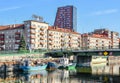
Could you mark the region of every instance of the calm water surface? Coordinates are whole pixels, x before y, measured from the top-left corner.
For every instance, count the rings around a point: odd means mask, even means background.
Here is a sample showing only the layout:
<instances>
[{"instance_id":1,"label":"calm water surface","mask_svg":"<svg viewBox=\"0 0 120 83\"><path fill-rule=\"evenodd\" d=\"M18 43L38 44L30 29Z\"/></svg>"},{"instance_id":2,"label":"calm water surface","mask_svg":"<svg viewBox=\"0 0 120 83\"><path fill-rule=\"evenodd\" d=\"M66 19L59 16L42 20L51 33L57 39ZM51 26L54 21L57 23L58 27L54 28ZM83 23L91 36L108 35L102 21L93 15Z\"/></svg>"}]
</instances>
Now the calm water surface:
<instances>
[{"instance_id":1,"label":"calm water surface","mask_svg":"<svg viewBox=\"0 0 120 83\"><path fill-rule=\"evenodd\" d=\"M59 70L59 69L52 71L43 70L43 71L32 72L28 73L18 72L12 73L14 72L2 73L0 75L0 83L120 83L120 65L118 64L109 64L109 65L105 63L101 63L103 64L95 64L90 67L81 67L71 70Z\"/></svg>"}]
</instances>

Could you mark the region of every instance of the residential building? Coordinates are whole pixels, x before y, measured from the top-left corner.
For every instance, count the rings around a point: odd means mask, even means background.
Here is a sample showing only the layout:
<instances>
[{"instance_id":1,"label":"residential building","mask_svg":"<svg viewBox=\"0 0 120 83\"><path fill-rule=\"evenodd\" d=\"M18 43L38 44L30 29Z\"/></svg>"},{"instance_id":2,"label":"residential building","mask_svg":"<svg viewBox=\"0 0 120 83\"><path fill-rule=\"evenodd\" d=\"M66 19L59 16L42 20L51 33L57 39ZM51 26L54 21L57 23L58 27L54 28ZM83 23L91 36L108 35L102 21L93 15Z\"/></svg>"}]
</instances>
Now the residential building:
<instances>
[{"instance_id":1,"label":"residential building","mask_svg":"<svg viewBox=\"0 0 120 83\"><path fill-rule=\"evenodd\" d=\"M60 28L67 28L72 30L77 31L77 11L76 7L72 6L63 6L65 7L60 7L57 9L56 18L55 19L54 26L56 26Z\"/></svg>"},{"instance_id":2,"label":"residential building","mask_svg":"<svg viewBox=\"0 0 120 83\"><path fill-rule=\"evenodd\" d=\"M22 24L16 24L12 25L0 26L0 50L15 50L19 48L20 41L22 36L24 35L23 32L24 25Z\"/></svg>"},{"instance_id":3,"label":"residential building","mask_svg":"<svg viewBox=\"0 0 120 83\"><path fill-rule=\"evenodd\" d=\"M110 38L106 37L102 36L104 35L94 34L90 34L92 35L87 34L83 34L82 37L82 49L86 49L84 50L91 49L110 49L112 45L112 42Z\"/></svg>"},{"instance_id":4,"label":"residential building","mask_svg":"<svg viewBox=\"0 0 120 83\"><path fill-rule=\"evenodd\" d=\"M112 43L112 48L114 49L118 49L119 47L119 33L117 32L111 31L111 35Z\"/></svg>"},{"instance_id":5,"label":"residential building","mask_svg":"<svg viewBox=\"0 0 120 83\"><path fill-rule=\"evenodd\" d=\"M48 26L48 24L44 22L41 22L33 20L27 20L29 21L24 21L25 33L25 39L28 46L29 47L32 49L51 49L49 50L53 49L51 50L56 49L54 50L58 49L56 50L63 49L80 49L81 45L81 36L80 34L69 29L57 28L59 27L52 26Z\"/></svg>"},{"instance_id":6,"label":"residential building","mask_svg":"<svg viewBox=\"0 0 120 83\"><path fill-rule=\"evenodd\" d=\"M95 29L94 32L91 33L102 35L105 37L107 37L111 39L112 43L112 44L111 48L115 49L119 48L119 33L114 31L110 31L110 30L103 28L105 29Z\"/></svg>"},{"instance_id":7,"label":"residential building","mask_svg":"<svg viewBox=\"0 0 120 83\"><path fill-rule=\"evenodd\" d=\"M27 20L29 21L24 21L24 25L25 31L24 29L25 33L25 39L27 46L31 49L47 49L47 37L48 23L38 21L32 20Z\"/></svg>"},{"instance_id":8,"label":"residential building","mask_svg":"<svg viewBox=\"0 0 120 83\"><path fill-rule=\"evenodd\" d=\"M60 50L68 49L72 50L73 49L80 49L81 47L81 34L77 33L78 32L73 32L73 31L69 29L65 29L56 27L49 26L48 31L48 48L51 49L62 49Z\"/></svg>"}]
</instances>

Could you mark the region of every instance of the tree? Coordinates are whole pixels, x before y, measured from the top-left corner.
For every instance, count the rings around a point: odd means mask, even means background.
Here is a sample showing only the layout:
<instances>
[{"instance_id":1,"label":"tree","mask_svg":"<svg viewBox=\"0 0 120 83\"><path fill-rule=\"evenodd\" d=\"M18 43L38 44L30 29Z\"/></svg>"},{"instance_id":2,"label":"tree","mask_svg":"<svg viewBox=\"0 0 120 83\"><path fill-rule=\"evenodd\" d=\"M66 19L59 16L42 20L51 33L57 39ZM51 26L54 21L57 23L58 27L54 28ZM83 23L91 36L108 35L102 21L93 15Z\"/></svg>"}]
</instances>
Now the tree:
<instances>
[{"instance_id":1,"label":"tree","mask_svg":"<svg viewBox=\"0 0 120 83\"><path fill-rule=\"evenodd\" d=\"M23 51L27 50L25 40L23 36L22 35L20 42L18 51Z\"/></svg>"}]
</instances>

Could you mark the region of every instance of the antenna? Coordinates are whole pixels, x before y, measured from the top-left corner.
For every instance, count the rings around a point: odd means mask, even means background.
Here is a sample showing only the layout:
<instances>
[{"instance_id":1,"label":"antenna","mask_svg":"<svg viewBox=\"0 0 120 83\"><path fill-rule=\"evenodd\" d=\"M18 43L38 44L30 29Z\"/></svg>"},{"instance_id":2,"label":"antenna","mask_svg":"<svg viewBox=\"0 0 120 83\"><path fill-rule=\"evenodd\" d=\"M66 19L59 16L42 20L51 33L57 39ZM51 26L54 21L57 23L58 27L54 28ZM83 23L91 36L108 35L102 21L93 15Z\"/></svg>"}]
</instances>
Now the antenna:
<instances>
[{"instance_id":1,"label":"antenna","mask_svg":"<svg viewBox=\"0 0 120 83\"><path fill-rule=\"evenodd\" d=\"M43 22L43 17L33 14L32 17L32 19L40 22Z\"/></svg>"}]
</instances>

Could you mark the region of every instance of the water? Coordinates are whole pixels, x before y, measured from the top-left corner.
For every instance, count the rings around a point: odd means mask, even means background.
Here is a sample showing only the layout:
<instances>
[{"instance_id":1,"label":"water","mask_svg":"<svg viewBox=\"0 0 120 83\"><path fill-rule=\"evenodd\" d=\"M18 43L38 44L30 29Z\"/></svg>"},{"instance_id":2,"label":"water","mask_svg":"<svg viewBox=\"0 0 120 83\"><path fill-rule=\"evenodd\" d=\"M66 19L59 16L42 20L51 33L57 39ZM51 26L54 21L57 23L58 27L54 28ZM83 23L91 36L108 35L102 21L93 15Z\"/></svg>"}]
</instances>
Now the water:
<instances>
[{"instance_id":1,"label":"water","mask_svg":"<svg viewBox=\"0 0 120 83\"><path fill-rule=\"evenodd\" d=\"M0 74L0 83L120 83L119 81L120 77L120 65L115 63L113 64L102 63L103 64L95 64L90 67L80 67L73 70L61 70L57 69L53 71L49 71L45 70L33 72L28 73L18 72L9 72L5 73L5 72Z\"/></svg>"}]
</instances>

